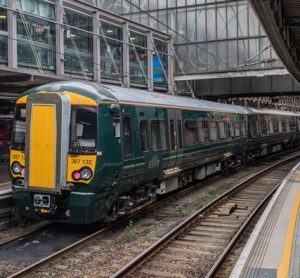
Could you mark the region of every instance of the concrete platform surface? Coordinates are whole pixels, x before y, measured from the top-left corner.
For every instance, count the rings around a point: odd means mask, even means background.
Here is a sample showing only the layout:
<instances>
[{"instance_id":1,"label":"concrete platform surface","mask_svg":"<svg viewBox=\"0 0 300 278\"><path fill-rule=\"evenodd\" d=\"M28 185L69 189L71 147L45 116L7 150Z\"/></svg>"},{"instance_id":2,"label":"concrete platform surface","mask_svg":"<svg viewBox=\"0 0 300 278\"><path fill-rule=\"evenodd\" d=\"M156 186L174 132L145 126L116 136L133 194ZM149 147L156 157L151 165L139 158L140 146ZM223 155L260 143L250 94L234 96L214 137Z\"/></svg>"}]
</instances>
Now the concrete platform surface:
<instances>
[{"instance_id":1,"label":"concrete platform surface","mask_svg":"<svg viewBox=\"0 0 300 278\"><path fill-rule=\"evenodd\" d=\"M282 278L291 277L295 278L300 276L300 163L295 166L284 180L266 208L252 233L237 262L231 274L231 278L241 277L246 278L273 278L278 277Z\"/></svg>"}]
</instances>

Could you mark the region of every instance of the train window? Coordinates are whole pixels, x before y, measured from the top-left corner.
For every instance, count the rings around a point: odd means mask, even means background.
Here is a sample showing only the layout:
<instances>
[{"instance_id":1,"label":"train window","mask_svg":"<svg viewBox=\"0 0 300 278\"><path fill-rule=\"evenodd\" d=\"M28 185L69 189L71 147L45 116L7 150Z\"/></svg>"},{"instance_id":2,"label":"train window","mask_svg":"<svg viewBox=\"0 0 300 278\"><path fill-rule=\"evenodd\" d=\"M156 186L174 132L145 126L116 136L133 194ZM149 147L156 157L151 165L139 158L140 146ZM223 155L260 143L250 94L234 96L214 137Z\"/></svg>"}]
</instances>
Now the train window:
<instances>
[{"instance_id":1,"label":"train window","mask_svg":"<svg viewBox=\"0 0 300 278\"><path fill-rule=\"evenodd\" d=\"M269 126L269 134L274 134L274 130L273 121L270 117Z\"/></svg>"},{"instance_id":2,"label":"train window","mask_svg":"<svg viewBox=\"0 0 300 278\"><path fill-rule=\"evenodd\" d=\"M26 108L24 104L20 105L17 105L16 110L14 125L13 132L13 146L17 147L21 149L24 149L25 145L25 139L26 119Z\"/></svg>"},{"instance_id":3,"label":"train window","mask_svg":"<svg viewBox=\"0 0 300 278\"><path fill-rule=\"evenodd\" d=\"M197 143L197 127L196 120L186 120L185 123L185 142L187 146L192 145L198 144Z\"/></svg>"},{"instance_id":4,"label":"train window","mask_svg":"<svg viewBox=\"0 0 300 278\"><path fill-rule=\"evenodd\" d=\"M208 121L199 121L199 138L201 143L204 143L208 141Z\"/></svg>"},{"instance_id":5,"label":"train window","mask_svg":"<svg viewBox=\"0 0 300 278\"><path fill-rule=\"evenodd\" d=\"M268 133L268 115L261 115L260 118L260 122L261 134L263 135L267 135Z\"/></svg>"},{"instance_id":6,"label":"train window","mask_svg":"<svg viewBox=\"0 0 300 278\"><path fill-rule=\"evenodd\" d=\"M295 123L296 118L292 117L291 116L290 127L291 131L294 132L296 131L296 121Z\"/></svg>"},{"instance_id":7,"label":"train window","mask_svg":"<svg viewBox=\"0 0 300 278\"><path fill-rule=\"evenodd\" d=\"M217 122L213 121L211 122L210 123L210 133L209 131L210 136L210 140L213 141L217 141L218 139L218 133Z\"/></svg>"},{"instance_id":8,"label":"train window","mask_svg":"<svg viewBox=\"0 0 300 278\"><path fill-rule=\"evenodd\" d=\"M219 135L220 139L225 139L226 137L226 128L225 123L224 121L220 121L219 123L218 121L218 127Z\"/></svg>"},{"instance_id":9,"label":"train window","mask_svg":"<svg viewBox=\"0 0 300 278\"><path fill-rule=\"evenodd\" d=\"M286 118L286 132L290 132L290 122L289 118Z\"/></svg>"},{"instance_id":10,"label":"train window","mask_svg":"<svg viewBox=\"0 0 300 278\"><path fill-rule=\"evenodd\" d=\"M298 128L299 133L300 131L300 118L297 118Z\"/></svg>"},{"instance_id":11,"label":"train window","mask_svg":"<svg viewBox=\"0 0 300 278\"><path fill-rule=\"evenodd\" d=\"M275 115L273 118L273 129L274 133L278 133L278 119Z\"/></svg>"},{"instance_id":12,"label":"train window","mask_svg":"<svg viewBox=\"0 0 300 278\"><path fill-rule=\"evenodd\" d=\"M176 148L175 140L176 136L176 133L174 124L174 120L172 119L171 118L169 125L170 123L170 142L171 150L175 150Z\"/></svg>"},{"instance_id":13,"label":"train window","mask_svg":"<svg viewBox=\"0 0 300 278\"><path fill-rule=\"evenodd\" d=\"M120 117L119 113L115 114L114 114L112 119L114 131L114 137L116 138L120 138L121 136L120 118Z\"/></svg>"},{"instance_id":14,"label":"train window","mask_svg":"<svg viewBox=\"0 0 300 278\"><path fill-rule=\"evenodd\" d=\"M152 142L153 151L154 150L162 149L166 148L166 141L165 126L165 122L160 120L153 120L151 123Z\"/></svg>"},{"instance_id":15,"label":"train window","mask_svg":"<svg viewBox=\"0 0 300 278\"><path fill-rule=\"evenodd\" d=\"M228 132L229 138L234 138L234 130L233 123L232 122L228 122Z\"/></svg>"},{"instance_id":16,"label":"train window","mask_svg":"<svg viewBox=\"0 0 300 278\"><path fill-rule=\"evenodd\" d=\"M254 118L252 121L251 129L252 131L252 136L255 137L258 135L259 126L257 118Z\"/></svg>"},{"instance_id":17,"label":"train window","mask_svg":"<svg viewBox=\"0 0 300 278\"><path fill-rule=\"evenodd\" d=\"M282 118L281 122L282 126L282 132L285 133L286 131L286 122L285 118Z\"/></svg>"},{"instance_id":18,"label":"train window","mask_svg":"<svg viewBox=\"0 0 300 278\"><path fill-rule=\"evenodd\" d=\"M181 120L178 120L178 148L181 149L182 149L182 127Z\"/></svg>"},{"instance_id":19,"label":"train window","mask_svg":"<svg viewBox=\"0 0 300 278\"><path fill-rule=\"evenodd\" d=\"M278 121L278 132L281 133L283 132L282 122L280 118Z\"/></svg>"},{"instance_id":20,"label":"train window","mask_svg":"<svg viewBox=\"0 0 300 278\"><path fill-rule=\"evenodd\" d=\"M240 123L238 122L234 122L234 129L235 137L240 137L241 133L240 132Z\"/></svg>"},{"instance_id":21,"label":"train window","mask_svg":"<svg viewBox=\"0 0 300 278\"><path fill-rule=\"evenodd\" d=\"M97 128L97 115L95 107L72 107L71 116L70 140L70 145L71 151L78 150L84 152L94 151L96 147Z\"/></svg>"},{"instance_id":22,"label":"train window","mask_svg":"<svg viewBox=\"0 0 300 278\"><path fill-rule=\"evenodd\" d=\"M245 121L242 121L241 124L241 134L242 136L246 136L246 125Z\"/></svg>"},{"instance_id":23,"label":"train window","mask_svg":"<svg viewBox=\"0 0 300 278\"><path fill-rule=\"evenodd\" d=\"M124 150L124 154L125 156L129 156L132 155L132 147L131 130L131 126L130 119L128 116L124 116L126 117L123 117L123 134Z\"/></svg>"},{"instance_id":24,"label":"train window","mask_svg":"<svg viewBox=\"0 0 300 278\"><path fill-rule=\"evenodd\" d=\"M140 135L141 151L143 152L148 151L148 145L147 128L147 122L146 120L142 120L141 122L140 120Z\"/></svg>"}]
</instances>

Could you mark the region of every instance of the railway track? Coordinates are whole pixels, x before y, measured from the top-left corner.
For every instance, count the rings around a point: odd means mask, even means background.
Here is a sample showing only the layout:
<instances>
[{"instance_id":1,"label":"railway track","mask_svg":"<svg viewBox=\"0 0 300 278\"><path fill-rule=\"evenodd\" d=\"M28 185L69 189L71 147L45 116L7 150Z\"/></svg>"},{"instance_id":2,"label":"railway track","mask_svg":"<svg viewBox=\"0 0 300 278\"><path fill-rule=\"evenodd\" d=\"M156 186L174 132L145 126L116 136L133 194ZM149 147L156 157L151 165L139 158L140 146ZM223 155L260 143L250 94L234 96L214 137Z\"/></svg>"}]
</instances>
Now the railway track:
<instances>
[{"instance_id":1,"label":"railway track","mask_svg":"<svg viewBox=\"0 0 300 278\"><path fill-rule=\"evenodd\" d=\"M146 210L127 217L116 223L111 224L95 232L90 234L71 244L66 246L58 251L51 254L51 255L41 259L17 272L8 277L17 277L29 275L41 267L46 265L53 260L61 257L65 254L81 247L88 243L94 239L100 237L105 234L106 231L111 231L128 222L129 219L134 219L145 213L147 211L150 211L157 208L163 208L165 203L166 204L175 198L180 198L186 194L193 192L197 187L199 188L205 184L209 184L220 179L220 177L216 176L200 183L192 188L188 188L174 194L166 198L161 200L157 203L149 206ZM276 157L281 156L287 154L277 154ZM252 173L251 180L257 175L253 174ZM265 159L270 161L270 157ZM297 154L300 156L300 153Z\"/></svg>"},{"instance_id":2,"label":"railway track","mask_svg":"<svg viewBox=\"0 0 300 278\"><path fill-rule=\"evenodd\" d=\"M12 212L14 207L13 202L11 191L11 189L7 189L0 192L0 229L9 223L10 216Z\"/></svg>"},{"instance_id":3,"label":"railway track","mask_svg":"<svg viewBox=\"0 0 300 278\"><path fill-rule=\"evenodd\" d=\"M204 207L196 212L128 263L110 277L114 278L128 276L135 277L215 277L217 271L230 252L260 209L265 205L289 172L295 163L295 155L278 162L245 180Z\"/></svg>"}]
</instances>

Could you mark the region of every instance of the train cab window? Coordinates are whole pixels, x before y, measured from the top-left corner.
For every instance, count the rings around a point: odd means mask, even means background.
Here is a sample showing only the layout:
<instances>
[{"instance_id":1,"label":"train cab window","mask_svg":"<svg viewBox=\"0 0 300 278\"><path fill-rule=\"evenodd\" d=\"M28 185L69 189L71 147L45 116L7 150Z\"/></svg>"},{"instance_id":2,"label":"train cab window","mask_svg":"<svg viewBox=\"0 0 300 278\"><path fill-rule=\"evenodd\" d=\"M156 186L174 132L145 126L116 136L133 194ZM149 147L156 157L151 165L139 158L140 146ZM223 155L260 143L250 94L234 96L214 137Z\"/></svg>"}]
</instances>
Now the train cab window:
<instances>
[{"instance_id":1,"label":"train cab window","mask_svg":"<svg viewBox=\"0 0 300 278\"><path fill-rule=\"evenodd\" d=\"M226 137L226 126L224 121L220 121L219 123L218 121L218 130L220 139L226 139L227 135Z\"/></svg>"},{"instance_id":2,"label":"train cab window","mask_svg":"<svg viewBox=\"0 0 300 278\"><path fill-rule=\"evenodd\" d=\"M198 127L199 135L200 143L204 143L208 141L208 121L199 121L199 129Z\"/></svg>"},{"instance_id":3,"label":"train cab window","mask_svg":"<svg viewBox=\"0 0 300 278\"><path fill-rule=\"evenodd\" d=\"M232 122L228 122L228 134L229 138L234 138L234 130L233 123Z\"/></svg>"},{"instance_id":4,"label":"train cab window","mask_svg":"<svg viewBox=\"0 0 300 278\"><path fill-rule=\"evenodd\" d=\"M171 150L175 150L176 149L176 145L175 141L176 143L175 137L176 139L176 133L174 124L174 120L172 119L171 118L169 123L170 131L170 144Z\"/></svg>"},{"instance_id":5,"label":"train cab window","mask_svg":"<svg viewBox=\"0 0 300 278\"><path fill-rule=\"evenodd\" d=\"M234 122L234 129L235 137L240 137L241 136L240 123L238 122Z\"/></svg>"},{"instance_id":6,"label":"train cab window","mask_svg":"<svg viewBox=\"0 0 300 278\"><path fill-rule=\"evenodd\" d=\"M246 136L246 125L245 121L242 121L241 124L241 134L242 136Z\"/></svg>"},{"instance_id":7,"label":"train cab window","mask_svg":"<svg viewBox=\"0 0 300 278\"><path fill-rule=\"evenodd\" d=\"M217 122L213 121L211 122L210 123L210 133L209 131L210 136L210 140L213 141L217 141L218 139L218 133Z\"/></svg>"},{"instance_id":8,"label":"train cab window","mask_svg":"<svg viewBox=\"0 0 300 278\"><path fill-rule=\"evenodd\" d=\"M157 150L166 148L166 141L165 126L165 122L160 120L153 120L151 123L152 144L153 150Z\"/></svg>"},{"instance_id":9,"label":"train cab window","mask_svg":"<svg viewBox=\"0 0 300 278\"><path fill-rule=\"evenodd\" d=\"M197 127L196 120L186 120L185 123L185 142L187 146L193 145L197 144Z\"/></svg>"},{"instance_id":10,"label":"train cab window","mask_svg":"<svg viewBox=\"0 0 300 278\"><path fill-rule=\"evenodd\" d=\"M182 127L181 120L179 120L177 121L178 125L178 148L181 149L182 149L183 144L182 143Z\"/></svg>"},{"instance_id":11,"label":"train cab window","mask_svg":"<svg viewBox=\"0 0 300 278\"><path fill-rule=\"evenodd\" d=\"M88 152L95 151L96 146L97 128L97 115L95 107L72 107L71 114L70 142L70 147L71 151L76 150L80 152Z\"/></svg>"},{"instance_id":12,"label":"train cab window","mask_svg":"<svg viewBox=\"0 0 300 278\"><path fill-rule=\"evenodd\" d=\"M25 140L26 120L26 109L25 104L20 104L16 106L16 111L14 124L13 131L13 143L12 141L13 147L21 148L19 149L23 150L25 146Z\"/></svg>"},{"instance_id":13,"label":"train cab window","mask_svg":"<svg viewBox=\"0 0 300 278\"><path fill-rule=\"evenodd\" d=\"M143 152L148 151L148 145L147 128L147 122L146 120L142 120L141 122L140 120L140 137L141 151Z\"/></svg>"},{"instance_id":14,"label":"train cab window","mask_svg":"<svg viewBox=\"0 0 300 278\"><path fill-rule=\"evenodd\" d=\"M125 156L129 156L132 155L132 143L131 128L131 124L130 119L128 116L124 116L126 117L123 117L123 136L124 150L124 154Z\"/></svg>"}]
</instances>

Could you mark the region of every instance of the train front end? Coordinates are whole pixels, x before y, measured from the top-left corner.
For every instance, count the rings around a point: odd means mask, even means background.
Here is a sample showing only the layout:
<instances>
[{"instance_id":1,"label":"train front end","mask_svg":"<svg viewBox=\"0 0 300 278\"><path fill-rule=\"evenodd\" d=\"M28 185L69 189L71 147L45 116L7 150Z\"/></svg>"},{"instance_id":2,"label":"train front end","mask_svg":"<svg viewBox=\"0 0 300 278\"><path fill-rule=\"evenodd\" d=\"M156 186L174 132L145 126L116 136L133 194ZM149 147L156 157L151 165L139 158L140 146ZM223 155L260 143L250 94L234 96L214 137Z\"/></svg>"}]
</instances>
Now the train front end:
<instances>
[{"instance_id":1,"label":"train front end","mask_svg":"<svg viewBox=\"0 0 300 278\"><path fill-rule=\"evenodd\" d=\"M13 197L16 205L21 214L29 218L44 219L74 223L90 223L100 220L104 202L99 201L104 198L97 191L95 187L95 175L97 160L97 104L94 100L82 95L70 92L44 92L31 93L22 97L17 101L10 154L10 171L13 187Z\"/></svg>"}]
</instances>

